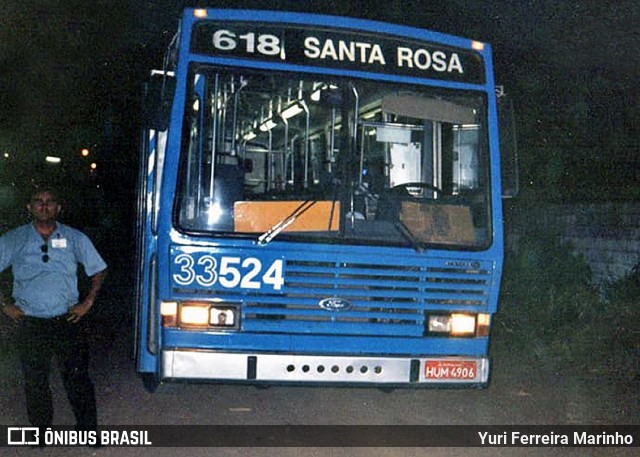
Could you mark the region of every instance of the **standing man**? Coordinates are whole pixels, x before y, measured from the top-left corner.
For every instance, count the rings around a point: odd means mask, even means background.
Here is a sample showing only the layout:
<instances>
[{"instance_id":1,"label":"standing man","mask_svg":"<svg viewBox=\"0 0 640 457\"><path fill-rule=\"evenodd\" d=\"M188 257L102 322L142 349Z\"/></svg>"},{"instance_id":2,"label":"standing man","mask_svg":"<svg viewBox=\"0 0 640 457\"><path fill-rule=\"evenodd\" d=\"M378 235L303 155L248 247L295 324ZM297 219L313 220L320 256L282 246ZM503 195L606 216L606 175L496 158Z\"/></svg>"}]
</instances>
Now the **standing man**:
<instances>
[{"instance_id":1,"label":"standing man","mask_svg":"<svg viewBox=\"0 0 640 457\"><path fill-rule=\"evenodd\" d=\"M19 324L19 345L24 381L28 419L32 426L47 428L53 424L53 406L49 380L52 357L56 357L68 398L75 416L77 430L94 430L97 426L97 415L94 389L88 371L89 351L83 330L79 323L91 308L105 276L106 264L87 236L75 229L57 222L61 209L61 204L55 191L49 188L36 190L26 206L32 217L32 223L18 227L0 237L0 272L11 266L13 277L13 303L0 297L3 313ZM88 293L79 301L77 266L81 263L92 284Z\"/></svg>"}]
</instances>

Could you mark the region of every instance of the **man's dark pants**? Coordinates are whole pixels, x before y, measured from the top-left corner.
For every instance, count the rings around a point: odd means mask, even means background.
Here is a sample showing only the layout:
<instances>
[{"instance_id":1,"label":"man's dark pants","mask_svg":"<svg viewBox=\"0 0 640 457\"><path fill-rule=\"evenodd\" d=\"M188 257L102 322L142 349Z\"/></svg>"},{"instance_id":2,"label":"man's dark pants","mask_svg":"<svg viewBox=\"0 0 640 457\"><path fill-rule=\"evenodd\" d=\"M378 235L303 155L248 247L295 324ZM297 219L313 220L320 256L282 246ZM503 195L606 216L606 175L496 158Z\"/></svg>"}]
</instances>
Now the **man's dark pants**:
<instances>
[{"instance_id":1,"label":"man's dark pants","mask_svg":"<svg viewBox=\"0 0 640 457\"><path fill-rule=\"evenodd\" d=\"M94 389L88 371L89 352L84 331L81 325L67 322L66 315L50 319L24 317L20 331L20 349L26 398L28 418L31 425L39 427L48 427L52 425L53 417L53 404L50 383L51 362L53 357L57 360L64 386L76 420L76 427L81 430L94 430L97 426L97 415Z\"/></svg>"}]
</instances>

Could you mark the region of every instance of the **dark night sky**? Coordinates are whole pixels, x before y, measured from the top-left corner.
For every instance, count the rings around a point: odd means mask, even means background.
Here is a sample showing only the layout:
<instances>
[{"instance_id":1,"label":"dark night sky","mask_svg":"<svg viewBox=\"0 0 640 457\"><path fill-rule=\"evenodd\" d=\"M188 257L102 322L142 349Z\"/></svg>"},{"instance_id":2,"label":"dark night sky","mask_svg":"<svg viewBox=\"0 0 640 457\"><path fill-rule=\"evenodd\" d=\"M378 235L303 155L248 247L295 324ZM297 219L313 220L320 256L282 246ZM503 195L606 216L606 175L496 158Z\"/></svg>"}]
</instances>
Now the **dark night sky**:
<instances>
[{"instance_id":1,"label":"dark night sky","mask_svg":"<svg viewBox=\"0 0 640 457\"><path fill-rule=\"evenodd\" d=\"M637 78L640 68L640 4L637 0L603 1L514 0L485 2L466 0L433 1L386 0L383 12L373 2L315 1L235 1L233 6L262 7L354 16L405 24L486 41L493 45L497 80L505 84L516 102L523 182L533 190L549 183L573 189L586 179L593 179L592 186L610 185L620 169L629 170L640 165L637 143L640 138ZM147 70L159 66L161 53L173 34L177 21L175 1L96 0L92 1L48 0L0 0L0 154L10 152L10 160L0 155L0 186L7 186L7 179L24 178L40 167L45 155L55 154L64 158L67 173L83 173L87 164L80 161L78 150L86 145L92 148L99 163L107 164L110 171L134 166L137 153L138 91ZM640 200L640 183L634 173L627 173L635 183L623 183L624 194Z\"/></svg>"}]
</instances>

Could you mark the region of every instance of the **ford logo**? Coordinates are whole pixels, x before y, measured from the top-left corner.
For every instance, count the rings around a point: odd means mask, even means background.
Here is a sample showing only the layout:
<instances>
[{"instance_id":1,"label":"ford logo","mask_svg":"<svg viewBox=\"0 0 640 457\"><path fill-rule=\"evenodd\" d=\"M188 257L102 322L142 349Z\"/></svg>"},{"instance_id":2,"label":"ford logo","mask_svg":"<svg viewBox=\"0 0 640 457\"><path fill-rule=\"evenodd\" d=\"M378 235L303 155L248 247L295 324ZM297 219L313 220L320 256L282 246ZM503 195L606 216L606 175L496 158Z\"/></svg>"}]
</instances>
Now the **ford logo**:
<instances>
[{"instance_id":1,"label":"ford logo","mask_svg":"<svg viewBox=\"0 0 640 457\"><path fill-rule=\"evenodd\" d=\"M350 309L353 305L348 301L339 297L330 297L320 300L318 304L321 308L330 311L340 311Z\"/></svg>"}]
</instances>

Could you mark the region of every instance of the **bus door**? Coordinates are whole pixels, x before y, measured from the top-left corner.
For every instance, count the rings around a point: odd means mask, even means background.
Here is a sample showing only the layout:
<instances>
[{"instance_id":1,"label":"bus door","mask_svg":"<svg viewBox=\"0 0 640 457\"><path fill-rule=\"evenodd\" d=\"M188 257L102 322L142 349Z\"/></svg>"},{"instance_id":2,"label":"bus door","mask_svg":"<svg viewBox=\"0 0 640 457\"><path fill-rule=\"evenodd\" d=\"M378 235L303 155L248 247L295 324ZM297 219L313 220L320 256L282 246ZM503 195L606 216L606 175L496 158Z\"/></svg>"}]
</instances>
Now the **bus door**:
<instances>
[{"instance_id":1,"label":"bus door","mask_svg":"<svg viewBox=\"0 0 640 457\"><path fill-rule=\"evenodd\" d=\"M139 371L146 372L153 372L157 370L156 358L158 353L159 335L159 313L157 302L157 230L160 193L168 133L168 111L174 88L173 74L168 72L153 71L150 82L145 86L144 97L145 114L143 121L145 125L142 132L138 186L136 242L136 279L135 340L134 349Z\"/></svg>"}]
</instances>

